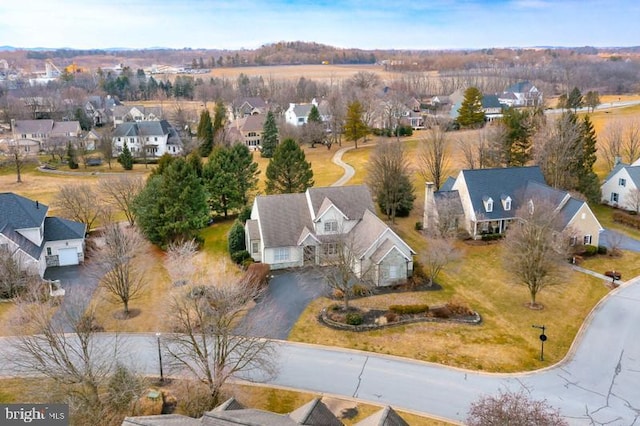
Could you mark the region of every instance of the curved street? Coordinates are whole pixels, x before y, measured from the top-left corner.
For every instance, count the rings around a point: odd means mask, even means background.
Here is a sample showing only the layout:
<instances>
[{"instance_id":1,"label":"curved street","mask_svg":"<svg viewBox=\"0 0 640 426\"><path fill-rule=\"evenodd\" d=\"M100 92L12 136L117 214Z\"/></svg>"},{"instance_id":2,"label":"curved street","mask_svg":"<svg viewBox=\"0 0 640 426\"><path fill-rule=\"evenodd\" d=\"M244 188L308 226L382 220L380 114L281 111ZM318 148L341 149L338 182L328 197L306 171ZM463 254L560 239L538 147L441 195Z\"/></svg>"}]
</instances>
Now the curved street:
<instances>
[{"instance_id":1,"label":"curved street","mask_svg":"<svg viewBox=\"0 0 640 426\"><path fill-rule=\"evenodd\" d=\"M627 425L636 424L640 415L640 394L637 387L640 377L640 342L637 325L640 321L640 276L612 292L600 302L588 317L567 358L558 365L540 371L517 374L490 374L462 370L429 363L365 352L280 341L276 341L279 371L274 377L244 376L239 378L261 380L273 385L391 405L395 408L438 417L459 422L464 420L470 403L483 394L495 394L500 390L523 390L536 399L547 399L550 404L558 408L571 424L604 424ZM158 375L157 341L153 334L122 334L119 344L122 349L121 360L142 372L151 375ZM15 369L11 362L17 355L11 345L12 337L0 338L0 343L5 360L0 365L0 375L17 376L26 374ZM109 346L114 344L114 335L105 333L100 336L102 344Z\"/></svg>"}]
</instances>

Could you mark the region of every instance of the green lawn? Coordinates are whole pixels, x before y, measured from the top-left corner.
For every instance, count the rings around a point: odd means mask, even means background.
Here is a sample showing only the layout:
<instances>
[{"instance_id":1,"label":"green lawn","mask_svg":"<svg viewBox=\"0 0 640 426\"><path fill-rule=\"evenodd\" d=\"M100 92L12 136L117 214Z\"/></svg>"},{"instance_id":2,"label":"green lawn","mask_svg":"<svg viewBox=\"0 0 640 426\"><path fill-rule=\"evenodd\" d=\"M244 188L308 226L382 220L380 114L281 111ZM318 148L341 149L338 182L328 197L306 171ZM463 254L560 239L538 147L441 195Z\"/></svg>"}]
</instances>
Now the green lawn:
<instances>
[{"instance_id":1,"label":"green lawn","mask_svg":"<svg viewBox=\"0 0 640 426\"><path fill-rule=\"evenodd\" d=\"M228 257L228 249L227 236L229 231L235 220L235 217L227 219L216 218L213 224L200 231L200 235L204 240L203 250L209 257L219 257L221 256Z\"/></svg>"}]
</instances>

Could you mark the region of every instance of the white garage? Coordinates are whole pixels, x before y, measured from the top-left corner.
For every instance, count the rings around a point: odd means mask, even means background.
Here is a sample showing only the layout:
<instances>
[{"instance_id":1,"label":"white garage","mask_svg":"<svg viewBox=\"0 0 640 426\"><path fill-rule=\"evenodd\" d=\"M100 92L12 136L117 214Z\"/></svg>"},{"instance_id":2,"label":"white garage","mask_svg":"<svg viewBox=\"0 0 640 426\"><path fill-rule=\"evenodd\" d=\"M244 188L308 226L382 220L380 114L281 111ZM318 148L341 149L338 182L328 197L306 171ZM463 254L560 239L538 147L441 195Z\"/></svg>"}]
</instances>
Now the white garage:
<instances>
[{"instance_id":1,"label":"white garage","mask_svg":"<svg viewBox=\"0 0 640 426\"><path fill-rule=\"evenodd\" d=\"M77 265L79 262L78 256L78 252L76 248L64 248L64 249L58 249L59 266Z\"/></svg>"}]
</instances>

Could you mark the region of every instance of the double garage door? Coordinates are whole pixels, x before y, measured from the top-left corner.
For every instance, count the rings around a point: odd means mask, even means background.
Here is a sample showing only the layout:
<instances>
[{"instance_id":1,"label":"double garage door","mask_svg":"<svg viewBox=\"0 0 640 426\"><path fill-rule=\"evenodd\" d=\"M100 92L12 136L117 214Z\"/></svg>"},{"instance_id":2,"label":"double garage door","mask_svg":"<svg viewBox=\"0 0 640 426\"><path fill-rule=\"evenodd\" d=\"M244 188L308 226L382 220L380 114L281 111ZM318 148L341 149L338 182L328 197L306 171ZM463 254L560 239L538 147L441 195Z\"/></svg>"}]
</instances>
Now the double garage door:
<instances>
[{"instance_id":1,"label":"double garage door","mask_svg":"<svg viewBox=\"0 0 640 426\"><path fill-rule=\"evenodd\" d=\"M78 265L78 256L76 248L64 248L58 250L59 266Z\"/></svg>"}]
</instances>

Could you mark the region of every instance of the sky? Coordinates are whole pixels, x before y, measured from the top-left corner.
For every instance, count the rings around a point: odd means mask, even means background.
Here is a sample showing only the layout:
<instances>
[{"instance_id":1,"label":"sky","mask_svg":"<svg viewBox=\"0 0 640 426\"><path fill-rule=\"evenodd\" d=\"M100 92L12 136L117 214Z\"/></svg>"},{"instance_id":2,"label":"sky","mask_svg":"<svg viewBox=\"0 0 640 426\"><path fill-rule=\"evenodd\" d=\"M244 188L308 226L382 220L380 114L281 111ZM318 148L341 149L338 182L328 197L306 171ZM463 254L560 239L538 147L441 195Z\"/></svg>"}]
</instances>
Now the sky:
<instances>
[{"instance_id":1,"label":"sky","mask_svg":"<svg viewBox=\"0 0 640 426\"><path fill-rule=\"evenodd\" d=\"M251 49L280 41L299 41L316 42L342 48L383 49L470 49L496 47L577 46L611 47L640 45L640 0L372 0L271 0L267 1L249 0L2 0L0 4L0 46L61 48L65 47L83 49L164 47L168 48Z\"/></svg>"}]
</instances>

